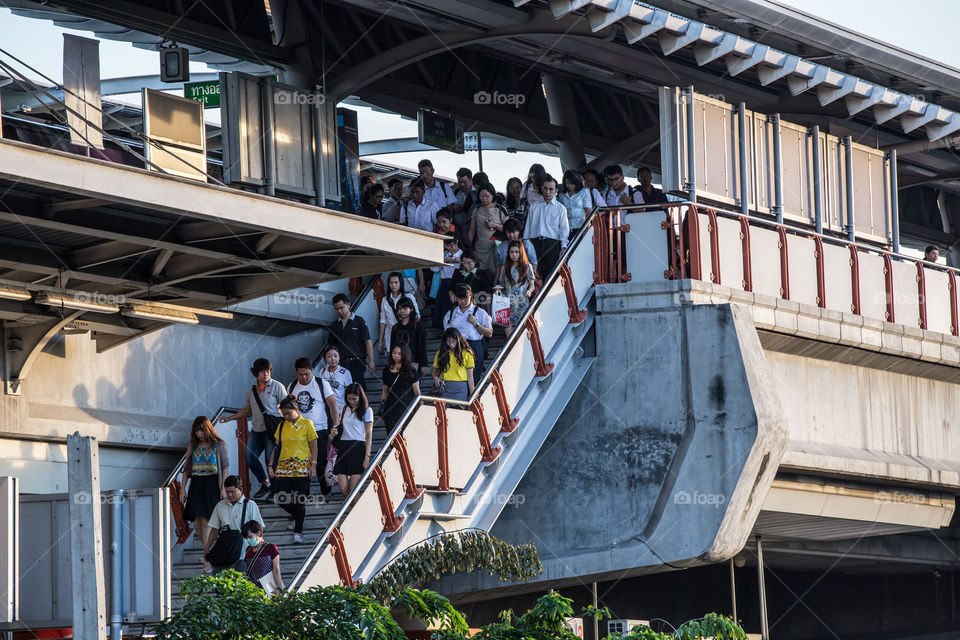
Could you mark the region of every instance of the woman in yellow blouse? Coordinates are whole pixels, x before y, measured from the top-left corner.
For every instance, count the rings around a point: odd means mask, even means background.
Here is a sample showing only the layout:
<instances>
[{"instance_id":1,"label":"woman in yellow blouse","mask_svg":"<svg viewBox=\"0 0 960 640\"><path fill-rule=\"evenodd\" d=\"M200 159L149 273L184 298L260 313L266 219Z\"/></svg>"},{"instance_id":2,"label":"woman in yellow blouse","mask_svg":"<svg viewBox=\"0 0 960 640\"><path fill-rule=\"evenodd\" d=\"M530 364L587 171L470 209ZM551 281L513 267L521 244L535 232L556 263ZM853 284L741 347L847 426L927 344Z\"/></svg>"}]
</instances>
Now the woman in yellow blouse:
<instances>
[{"instance_id":1,"label":"woman in yellow blouse","mask_svg":"<svg viewBox=\"0 0 960 640\"><path fill-rule=\"evenodd\" d=\"M306 511L304 504L310 492L310 481L317 473L318 448L316 431L312 422L299 414L296 397L288 395L279 405L284 421L277 430L275 437L277 445L267 473L276 480L277 492L275 498L275 503L294 518L293 542L298 543L304 542L302 534Z\"/></svg>"},{"instance_id":2,"label":"woman in yellow blouse","mask_svg":"<svg viewBox=\"0 0 960 640\"><path fill-rule=\"evenodd\" d=\"M470 345L457 329L450 327L443 332L441 346L434 358L432 377L434 382L434 390L440 397L466 401L474 388L474 375L475 357Z\"/></svg>"}]
</instances>

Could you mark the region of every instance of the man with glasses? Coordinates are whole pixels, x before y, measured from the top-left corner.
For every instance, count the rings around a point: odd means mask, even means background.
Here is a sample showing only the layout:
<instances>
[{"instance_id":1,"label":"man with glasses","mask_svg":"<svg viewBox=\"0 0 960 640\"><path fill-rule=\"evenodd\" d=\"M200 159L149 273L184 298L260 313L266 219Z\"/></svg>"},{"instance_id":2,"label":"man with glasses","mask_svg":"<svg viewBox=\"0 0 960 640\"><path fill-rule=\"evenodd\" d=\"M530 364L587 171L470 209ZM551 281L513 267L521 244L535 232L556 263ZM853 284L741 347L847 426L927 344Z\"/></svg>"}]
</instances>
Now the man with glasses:
<instances>
[{"instance_id":1,"label":"man with glasses","mask_svg":"<svg viewBox=\"0 0 960 640\"><path fill-rule=\"evenodd\" d=\"M539 270L541 277L547 278L559 261L561 252L566 248L569 238L569 223L566 207L556 200L557 188L557 180L547 173L541 186L542 199L532 205L526 221L525 232L530 239L539 261Z\"/></svg>"},{"instance_id":2,"label":"man with glasses","mask_svg":"<svg viewBox=\"0 0 960 640\"><path fill-rule=\"evenodd\" d=\"M641 204L645 203L642 192L625 183L624 176L620 166L616 165L610 165L604 169L604 174L607 185L607 189L605 193L605 201L607 206L614 207L621 205Z\"/></svg>"}]
</instances>

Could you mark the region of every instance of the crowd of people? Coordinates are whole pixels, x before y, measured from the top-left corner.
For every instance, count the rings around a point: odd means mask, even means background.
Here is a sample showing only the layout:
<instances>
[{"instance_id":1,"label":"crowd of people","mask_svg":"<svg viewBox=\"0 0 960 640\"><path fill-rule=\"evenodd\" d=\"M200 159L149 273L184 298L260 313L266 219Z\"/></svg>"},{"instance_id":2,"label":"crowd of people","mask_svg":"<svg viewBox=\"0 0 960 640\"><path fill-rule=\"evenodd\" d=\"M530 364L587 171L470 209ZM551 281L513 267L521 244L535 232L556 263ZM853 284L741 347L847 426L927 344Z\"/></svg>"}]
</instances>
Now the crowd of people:
<instances>
[{"instance_id":1,"label":"crowd of people","mask_svg":"<svg viewBox=\"0 0 960 640\"><path fill-rule=\"evenodd\" d=\"M509 319L502 322L508 336L528 308L540 278L550 273L594 206L665 203L664 194L652 186L649 169L638 170L639 188L627 185L619 165L604 170L566 171L559 181L538 164L532 165L526 179L510 178L504 194L497 191L484 174L460 168L456 185L437 179L429 159L419 162L420 176L410 183L405 196L402 181L393 178L385 186L363 179L362 215L445 235L443 266L388 273L376 328L352 312L348 297L340 293L332 299L336 319L331 325L319 373L307 356L294 362L295 376L286 386L274 378L270 360L258 358L249 370L256 381L245 391L242 409L219 423L248 418L250 426L245 453L246 465L260 486L250 499L245 498L241 478L227 474L230 454L209 419L200 415L193 423L182 476L184 518L193 520L205 574L235 568L269 593L283 588L277 545L264 541L264 524L256 501L271 499L288 514L294 543L302 543L307 501L313 477L318 479L322 503L336 485L344 496L350 494L371 462L374 413L367 400L367 376L375 374L375 353L384 356L379 416L391 431L421 390L421 379L429 373L433 383L432 395L465 402L484 371L494 324L488 306L490 293L509 298ZM427 351L427 328L441 337L439 349L431 355ZM432 301L430 319L421 316ZM479 292L489 298L484 302L473 299Z\"/></svg>"}]
</instances>

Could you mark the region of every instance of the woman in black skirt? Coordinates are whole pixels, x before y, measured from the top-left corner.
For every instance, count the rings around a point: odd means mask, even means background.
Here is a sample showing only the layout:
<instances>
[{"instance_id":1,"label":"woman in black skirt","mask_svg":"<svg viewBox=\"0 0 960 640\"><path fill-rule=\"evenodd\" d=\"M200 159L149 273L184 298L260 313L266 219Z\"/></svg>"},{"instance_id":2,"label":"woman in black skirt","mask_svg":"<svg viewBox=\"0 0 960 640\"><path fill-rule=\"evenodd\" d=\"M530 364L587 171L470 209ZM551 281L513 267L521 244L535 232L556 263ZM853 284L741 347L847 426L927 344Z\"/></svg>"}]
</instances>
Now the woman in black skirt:
<instances>
[{"instance_id":1,"label":"woman in black skirt","mask_svg":"<svg viewBox=\"0 0 960 640\"><path fill-rule=\"evenodd\" d=\"M342 495L346 498L359 482L361 476L369 465L372 445L372 433L374 417L362 387L356 382L346 388L345 396L346 404L341 413L340 425L331 429L330 434L333 439L342 431L342 435L338 446L338 455L334 470L338 477L338 482Z\"/></svg>"},{"instance_id":2,"label":"woman in black skirt","mask_svg":"<svg viewBox=\"0 0 960 640\"><path fill-rule=\"evenodd\" d=\"M426 330L418 314L414 304L409 298L403 298L396 304L399 321L393 326L390 338L390 350L399 345L407 345L410 350L412 363L418 371L417 378L426 374L429 366L426 349Z\"/></svg>"},{"instance_id":3,"label":"woman in black skirt","mask_svg":"<svg viewBox=\"0 0 960 640\"><path fill-rule=\"evenodd\" d=\"M419 377L415 364L411 362L411 353L409 348L406 344L394 345L391 350L388 365L384 368L382 378L381 414L387 429L388 433L392 431L414 398L420 394Z\"/></svg>"},{"instance_id":4,"label":"woman in black skirt","mask_svg":"<svg viewBox=\"0 0 960 640\"><path fill-rule=\"evenodd\" d=\"M181 501L186 495L186 504L184 510L184 520L193 520L197 539L205 546L209 528L207 524L216 504L226 497L223 488L223 481L228 474L229 462L226 444L223 439L219 437L209 419L204 416L199 416L194 420L191 430L190 442L187 449L181 484Z\"/></svg>"}]
</instances>

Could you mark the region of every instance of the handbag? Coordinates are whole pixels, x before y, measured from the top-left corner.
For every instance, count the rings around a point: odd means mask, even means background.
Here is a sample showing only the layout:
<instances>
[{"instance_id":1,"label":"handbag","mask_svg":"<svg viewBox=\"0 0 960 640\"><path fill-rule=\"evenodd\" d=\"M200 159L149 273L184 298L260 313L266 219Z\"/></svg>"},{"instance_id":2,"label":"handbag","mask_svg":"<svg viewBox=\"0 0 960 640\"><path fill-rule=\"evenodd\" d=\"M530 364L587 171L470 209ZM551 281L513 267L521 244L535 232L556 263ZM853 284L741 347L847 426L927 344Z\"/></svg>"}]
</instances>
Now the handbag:
<instances>
[{"instance_id":1,"label":"handbag","mask_svg":"<svg viewBox=\"0 0 960 640\"><path fill-rule=\"evenodd\" d=\"M266 547L266 544L263 544L255 556L251 560L247 562L247 567L245 573L246 577L252 582L259 584L267 596L271 596L275 593L279 591L279 584L278 586L271 570L259 578L255 579L249 574L251 569Z\"/></svg>"},{"instance_id":2,"label":"handbag","mask_svg":"<svg viewBox=\"0 0 960 640\"><path fill-rule=\"evenodd\" d=\"M277 428L283 423L283 418L269 414L266 410L263 404L255 384L251 388L254 398L263 416L265 427L269 437L274 440Z\"/></svg>"},{"instance_id":3,"label":"handbag","mask_svg":"<svg viewBox=\"0 0 960 640\"><path fill-rule=\"evenodd\" d=\"M217 567L231 566L239 560L243 549L243 541L240 530L231 528L228 524L220 527L217 539L206 555L206 559L212 566ZM245 516L249 500L242 497L244 501L241 514L241 527L245 520Z\"/></svg>"},{"instance_id":4,"label":"handbag","mask_svg":"<svg viewBox=\"0 0 960 640\"><path fill-rule=\"evenodd\" d=\"M337 483L337 477L334 470L337 459L337 450L331 443L328 447L327 460L324 471L324 479L328 485L333 486Z\"/></svg>"}]
</instances>

